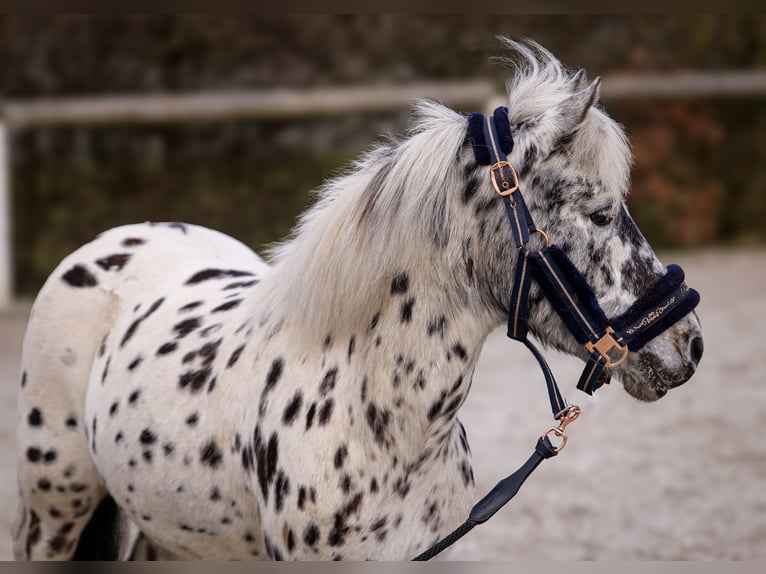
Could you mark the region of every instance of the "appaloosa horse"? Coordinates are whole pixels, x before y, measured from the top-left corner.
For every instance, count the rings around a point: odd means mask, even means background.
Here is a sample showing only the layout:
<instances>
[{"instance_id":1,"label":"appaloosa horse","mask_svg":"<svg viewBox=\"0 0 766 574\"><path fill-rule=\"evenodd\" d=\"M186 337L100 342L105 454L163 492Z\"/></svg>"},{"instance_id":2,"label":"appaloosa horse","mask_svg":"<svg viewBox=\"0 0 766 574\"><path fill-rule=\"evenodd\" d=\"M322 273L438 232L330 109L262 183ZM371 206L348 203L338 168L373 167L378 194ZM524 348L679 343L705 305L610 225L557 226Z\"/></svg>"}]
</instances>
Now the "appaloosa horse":
<instances>
[{"instance_id":1,"label":"appaloosa horse","mask_svg":"<svg viewBox=\"0 0 766 574\"><path fill-rule=\"evenodd\" d=\"M487 335L505 321L517 253L503 207L467 141L467 118L431 101L416 105L414 124L407 138L378 145L341 176L325 184L318 202L304 214L292 236L274 249L269 265L241 242L195 225L151 223L113 228L65 258L44 285L33 307L23 349L18 430L19 510L13 533L16 558L63 559L98 555L95 540L108 520L133 523L149 544L177 558L396 559L410 558L461 523L475 495L467 436L456 416L471 386L474 368ZM611 316L628 308L665 270L631 219L625 205L631 159L623 130L598 107L599 81L587 83L583 72L572 74L539 45L506 42L518 55L508 93L509 123L516 144L510 157L535 220L559 244L592 286L603 309ZM690 313L614 370L628 394L650 402L691 378L702 350L699 321ZM529 311L529 329L544 344L581 357L588 356L533 285Z\"/></svg>"}]
</instances>

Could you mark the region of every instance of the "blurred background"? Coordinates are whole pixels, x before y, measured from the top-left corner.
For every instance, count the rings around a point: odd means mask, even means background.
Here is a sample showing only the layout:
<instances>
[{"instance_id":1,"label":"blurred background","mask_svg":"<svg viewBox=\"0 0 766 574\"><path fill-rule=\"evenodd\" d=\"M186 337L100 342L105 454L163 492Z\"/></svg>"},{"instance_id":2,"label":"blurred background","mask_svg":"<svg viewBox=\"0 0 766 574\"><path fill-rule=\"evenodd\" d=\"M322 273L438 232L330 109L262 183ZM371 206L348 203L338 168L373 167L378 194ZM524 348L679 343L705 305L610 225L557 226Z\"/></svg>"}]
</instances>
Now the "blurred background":
<instances>
[{"instance_id":1,"label":"blurred background","mask_svg":"<svg viewBox=\"0 0 766 574\"><path fill-rule=\"evenodd\" d=\"M346 16L318 15L307 17L123 17L115 19L76 17L3 18L0 22L0 96L9 102L77 96L236 91L250 89L341 87L387 87L425 81L488 80L502 91L506 71L488 59L502 53L496 34L534 38L572 67L585 67L592 77L672 71L727 72L766 67L766 16L530 16ZM141 125L123 120L95 126L35 126L11 132L12 228L15 288L18 295L33 296L56 263L66 254L104 229L123 223L148 220L177 220L204 224L228 232L255 248L283 236L312 197L307 192L386 132L405 131L409 109L369 113L353 111L329 117L247 118ZM609 113L627 128L636 158L630 209L650 242L662 248L760 244L766 239L765 165L759 152L766 127L765 92L757 97L620 97L605 101ZM462 104L467 113L483 106Z\"/></svg>"},{"instance_id":2,"label":"blurred background","mask_svg":"<svg viewBox=\"0 0 766 574\"><path fill-rule=\"evenodd\" d=\"M636 409L659 414L646 434L661 443L660 426L681 419L719 418L683 441L699 441L708 454L737 440L746 452L707 483L700 482L711 460L656 478L669 484L661 505L634 474L613 476L614 500L593 516L598 499L569 511L578 521L578 537L561 530L561 517L543 518L530 506L486 544L464 545L454 558L766 558L766 487L766 450L754 440L730 436L762 422L766 404L758 368L743 369L758 352L766 282L766 162L762 161L766 128L766 72L766 16L745 15L609 16L575 15L346 16L314 15L270 17L0 17L0 124L5 110L13 305L0 313L2 397L13 406L21 338L30 300L62 257L107 228L136 221L155 220L194 222L229 233L255 249L284 236L313 197L309 192L386 133L404 133L409 113L406 105L350 107L342 113L243 114L202 121L198 116L172 122L125 119L63 122L57 103L76 98L206 93L223 95L250 91L362 89L383 99L397 89L428 84L434 98L450 100L448 86L475 86L474 95L454 97L459 111L486 111L493 94L502 94L507 72L488 58L504 54L496 34L533 38L569 65L604 77L604 107L628 131L635 156L630 211L653 246L684 264L691 283L702 292L707 351L698 392L667 407L640 407L612 388L614 406L590 405L607 418ZM475 392L464 408L482 441L475 448L479 486L490 488L501 472L526 456L527 443L522 441L507 468L497 466L495 448L507 450L508 417L482 431L494 395ZM9 415L1 430L2 524L10 524L14 506L13 417ZM687 516L674 482L685 472L701 499L718 501ZM610 459L582 458L572 472L626 472L621 450ZM504 347L490 347L497 364L486 358L478 372L502 385ZM645 531L628 519L648 506L664 509L665 529L649 521ZM624 529L628 523L644 536L594 541L593 532L604 527ZM739 382L723 415L719 376ZM32 119L24 113L42 100L59 120ZM529 405L531 431L545 422L544 403ZM645 479L659 451L647 451L636 472ZM749 347L727 348L734 332L748 329ZM718 527L718 518L730 511L740 526L736 532ZM703 74L709 89L686 88L690 75ZM673 82L681 88L671 95L660 93ZM542 526L561 544L548 545ZM560 369L578 369L562 359Z\"/></svg>"}]
</instances>

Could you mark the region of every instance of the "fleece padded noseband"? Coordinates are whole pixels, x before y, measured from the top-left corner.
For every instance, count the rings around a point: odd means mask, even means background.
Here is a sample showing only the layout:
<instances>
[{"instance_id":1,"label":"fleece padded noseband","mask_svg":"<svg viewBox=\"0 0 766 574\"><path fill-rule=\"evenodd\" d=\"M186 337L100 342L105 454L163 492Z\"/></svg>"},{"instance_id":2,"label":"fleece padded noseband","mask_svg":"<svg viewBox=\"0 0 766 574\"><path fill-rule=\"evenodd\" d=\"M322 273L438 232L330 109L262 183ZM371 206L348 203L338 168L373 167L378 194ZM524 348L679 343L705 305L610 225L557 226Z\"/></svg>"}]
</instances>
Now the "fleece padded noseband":
<instances>
[{"instance_id":1,"label":"fleece padded noseband","mask_svg":"<svg viewBox=\"0 0 766 574\"><path fill-rule=\"evenodd\" d=\"M589 395L609 380L610 374L607 369L622 362L630 351L637 351L693 310L700 301L699 293L685 284L683 271L678 265L670 265L664 275L626 311L617 317L608 318L600 306L593 290L565 252L555 245L548 245L547 236L535 226L518 185L516 175L506 158L513 148L513 141L506 107L498 107L490 118L474 112L468 119L468 130L477 164L490 166L493 185L504 202L519 254L509 306L508 336L525 344L537 359L545 376L554 417L558 418L566 406L550 369L541 354L528 339L527 317L528 297L532 280L536 281L542 292L577 342L586 346L590 355L577 386ZM530 234L541 232L547 244L536 252L527 248Z\"/></svg>"}]
</instances>

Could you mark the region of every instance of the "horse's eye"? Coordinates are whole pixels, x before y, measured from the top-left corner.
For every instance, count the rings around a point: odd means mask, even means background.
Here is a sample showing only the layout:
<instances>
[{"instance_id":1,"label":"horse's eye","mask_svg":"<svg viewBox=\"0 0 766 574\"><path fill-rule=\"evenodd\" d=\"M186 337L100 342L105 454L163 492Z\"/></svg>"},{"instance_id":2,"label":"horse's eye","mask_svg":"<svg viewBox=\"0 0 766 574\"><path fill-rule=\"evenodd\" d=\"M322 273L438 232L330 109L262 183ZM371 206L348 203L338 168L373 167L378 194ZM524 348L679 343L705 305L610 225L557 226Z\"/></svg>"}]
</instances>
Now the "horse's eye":
<instances>
[{"instance_id":1,"label":"horse's eye","mask_svg":"<svg viewBox=\"0 0 766 574\"><path fill-rule=\"evenodd\" d=\"M615 215L614 211L610 208L606 209L603 209L590 214L590 218L593 223L599 226L605 226L610 224L615 219Z\"/></svg>"}]
</instances>

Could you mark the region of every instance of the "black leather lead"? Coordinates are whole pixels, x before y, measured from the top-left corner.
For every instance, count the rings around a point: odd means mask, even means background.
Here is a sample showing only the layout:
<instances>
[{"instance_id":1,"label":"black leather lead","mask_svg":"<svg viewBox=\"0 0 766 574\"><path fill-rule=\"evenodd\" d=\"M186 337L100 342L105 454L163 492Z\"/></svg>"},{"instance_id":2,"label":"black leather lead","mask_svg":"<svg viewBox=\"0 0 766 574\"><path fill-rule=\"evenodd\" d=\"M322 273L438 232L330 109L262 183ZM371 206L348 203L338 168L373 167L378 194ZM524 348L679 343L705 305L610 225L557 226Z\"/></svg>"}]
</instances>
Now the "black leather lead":
<instances>
[{"instance_id":1,"label":"black leather lead","mask_svg":"<svg viewBox=\"0 0 766 574\"><path fill-rule=\"evenodd\" d=\"M556 456L557 452L547 437L541 437L537 442L534 452L518 470L499 482L496 486L473 507L467 520L451 533L424 552L414 558L413 561L424 561L429 560L456 542L476 526L485 522L517 494L522 485L543 460Z\"/></svg>"}]
</instances>

